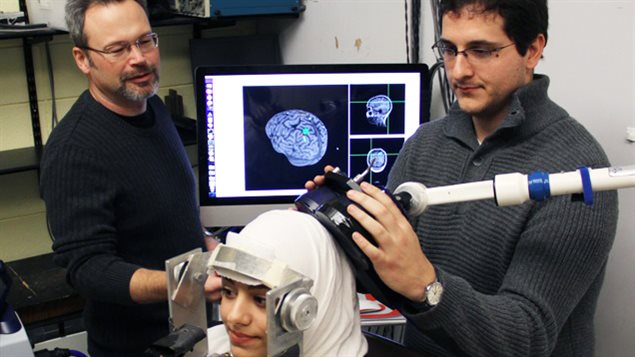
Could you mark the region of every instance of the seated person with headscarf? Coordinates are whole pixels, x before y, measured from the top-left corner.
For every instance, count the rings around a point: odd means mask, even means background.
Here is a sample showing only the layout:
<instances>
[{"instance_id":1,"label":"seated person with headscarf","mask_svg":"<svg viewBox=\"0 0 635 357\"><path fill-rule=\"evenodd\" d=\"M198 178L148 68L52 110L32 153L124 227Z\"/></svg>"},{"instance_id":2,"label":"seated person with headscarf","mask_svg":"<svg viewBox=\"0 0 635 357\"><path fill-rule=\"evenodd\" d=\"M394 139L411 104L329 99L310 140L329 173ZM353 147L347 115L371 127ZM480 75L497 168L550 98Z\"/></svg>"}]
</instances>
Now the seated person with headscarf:
<instances>
[{"instance_id":1,"label":"seated person with headscarf","mask_svg":"<svg viewBox=\"0 0 635 357\"><path fill-rule=\"evenodd\" d=\"M240 234L228 234L226 245L222 246L213 257L213 266L222 279L221 317L224 324L210 328L208 332L209 351L211 356L263 356L280 354L268 341L267 324L279 319L268 319L267 292L274 292L283 285L295 282L295 291L302 291L302 285L308 288L307 294L300 294L285 318L283 311L282 325L295 323L297 330L301 330L300 356L365 356L368 350L367 342L362 333L355 280L350 264L324 227L310 215L290 210L278 210L264 213L243 228ZM285 308L278 305L281 299L275 299L273 306L268 306L271 314ZM275 340L275 345L290 338L288 334ZM307 280L312 280L312 286L305 285ZM311 317L310 321L303 321L304 317Z\"/></svg>"}]
</instances>

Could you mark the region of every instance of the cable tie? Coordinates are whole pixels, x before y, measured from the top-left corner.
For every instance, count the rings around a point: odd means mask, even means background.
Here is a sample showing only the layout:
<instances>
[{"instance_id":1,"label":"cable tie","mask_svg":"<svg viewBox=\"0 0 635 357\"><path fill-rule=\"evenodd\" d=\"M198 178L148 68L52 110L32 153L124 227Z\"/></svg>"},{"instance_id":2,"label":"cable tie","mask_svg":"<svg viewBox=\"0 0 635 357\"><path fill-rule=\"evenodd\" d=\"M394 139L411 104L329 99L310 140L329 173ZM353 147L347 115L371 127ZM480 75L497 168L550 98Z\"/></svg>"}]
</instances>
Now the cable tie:
<instances>
[{"instance_id":1,"label":"cable tie","mask_svg":"<svg viewBox=\"0 0 635 357\"><path fill-rule=\"evenodd\" d=\"M589 206L593 204L593 195L591 181L590 177L589 170L586 166L580 166L579 169L580 174L582 183L583 195L583 200L585 204Z\"/></svg>"}]
</instances>

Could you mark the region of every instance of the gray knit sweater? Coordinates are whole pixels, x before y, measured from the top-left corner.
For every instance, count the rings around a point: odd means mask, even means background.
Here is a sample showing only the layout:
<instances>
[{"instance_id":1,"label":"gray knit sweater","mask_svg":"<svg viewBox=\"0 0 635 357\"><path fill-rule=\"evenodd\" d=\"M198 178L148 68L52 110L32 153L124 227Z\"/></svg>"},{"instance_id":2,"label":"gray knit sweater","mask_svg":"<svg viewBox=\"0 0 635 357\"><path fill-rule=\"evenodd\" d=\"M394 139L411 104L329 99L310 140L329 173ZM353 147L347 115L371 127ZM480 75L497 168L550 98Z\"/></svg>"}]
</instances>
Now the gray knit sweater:
<instances>
[{"instance_id":1,"label":"gray knit sweater","mask_svg":"<svg viewBox=\"0 0 635 357\"><path fill-rule=\"evenodd\" d=\"M441 303L432 310L413 304L402 311L409 319L405 344L420 351L435 355L504 356L592 356L594 347L594 314L608 256L615 236L617 216L617 196L615 192L593 193L595 203L590 207L567 196L554 197L546 201L499 208L492 200L429 207L414 223L423 251L435 266L445 290ZM564 110L547 97L549 78L537 75L532 82L515 93L509 114L500 128L480 145L476 141L471 118L455 105L445 118L422 125L413 137L406 142L389 177L389 189L407 181L418 181L429 187L492 179L497 174L516 172L527 174L533 171L559 172L576 170L580 165L596 168L609 166L608 160L600 146L588 132Z\"/></svg>"}]
</instances>

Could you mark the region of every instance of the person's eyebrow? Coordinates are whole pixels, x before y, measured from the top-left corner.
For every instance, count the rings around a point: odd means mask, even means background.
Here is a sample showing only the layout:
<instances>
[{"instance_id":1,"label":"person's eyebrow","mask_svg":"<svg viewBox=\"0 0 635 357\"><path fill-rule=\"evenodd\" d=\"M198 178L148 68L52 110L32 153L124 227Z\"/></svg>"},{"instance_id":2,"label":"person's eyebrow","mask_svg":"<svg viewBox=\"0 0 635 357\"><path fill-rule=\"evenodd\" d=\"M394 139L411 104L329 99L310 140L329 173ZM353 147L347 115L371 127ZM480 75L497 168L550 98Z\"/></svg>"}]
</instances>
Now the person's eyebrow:
<instances>
[{"instance_id":1,"label":"person's eyebrow","mask_svg":"<svg viewBox=\"0 0 635 357\"><path fill-rule=\"evenodd\" d=\"M121 40L116 40L104 45L104 48L112 45L127 44L131 42L134 42L152 33L152 31L148 31L150 32L145 33L137 38L137 39L131 41Z\"/></svg>"},{"instance_id":2,"label":"person's eyebrow","mask_svg":"<svg viewBox=\"0 0 635 357\"><path fill-rule=\"evenodd\" d=\"M490 47L495 46L499 43L486 40L474 40L467 43L466 48L481 47ZM456 46L453 42L443 38L439 39L447 45L451 45L456 47Z\"/></svg>"},{"instance_id":3,"label":"person's eyebrow","mask_svg":"<svg viewBox=\"0 0 635 357\"><path fill-rule=\"evenodd\" d=\"M468 42L467 47L493 47L499 44L497 43L499 42L495 42L484 40L475 40L477 41L472 41Z\"/></svg>"},{"instance_id":4,"label":"person's eyebrow","mask_svg":"<svg viewBox=\"0 0 635 357\"><path fill-rule=\"evenodd\" d=\"M262 284L254 286L250 285L242 284L246 286L248 290L266 290L266 291L270 290L268 287ZM222 284L225 285L233 286L234 288L238 282L229 278L223 277L222 278Z\"/></svg>"},{"instance_id":5,"label":"person's eyebrow","mask_svg":"<svg viewBox=\"0 0 635 357\"><path fill-rule=\"evenodd\" d=\"M224 277L222 277L222 284L231 285L235 285L235 281L231 279Z\"/></svg>"}]
</instances>

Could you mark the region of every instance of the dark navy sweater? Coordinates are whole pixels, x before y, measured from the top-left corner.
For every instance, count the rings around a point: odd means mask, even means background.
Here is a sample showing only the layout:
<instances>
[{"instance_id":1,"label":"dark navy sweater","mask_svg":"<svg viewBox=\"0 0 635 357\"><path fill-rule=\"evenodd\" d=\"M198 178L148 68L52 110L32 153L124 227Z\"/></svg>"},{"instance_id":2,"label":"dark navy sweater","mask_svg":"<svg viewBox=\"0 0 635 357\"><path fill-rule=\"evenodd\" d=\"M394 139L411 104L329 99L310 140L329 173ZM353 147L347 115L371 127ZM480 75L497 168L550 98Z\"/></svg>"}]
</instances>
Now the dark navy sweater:
<instances>
[{"instance_id":1,"label":"dark navy sweater","mask_svg":"<svg viewBox=\"0 0 635 357\"><path fill-rule=\"evenodd\" d=\"M164 271L165 260L195 248L204 247L193 173L184 149L167 110L156 96L148 100L148 111L155 116L151 126L135 126L101 105L86 90L50 135L42 158L40 188L46 204L47 215L54 241L54 261L67 269L67 280L87 301L84 318L89 338L89 350L90 354L138 355L153 342L168 333L168 303L136 304L131 299L129 289L131 276L139 267Z\"/></svg>"}]
</instances>

